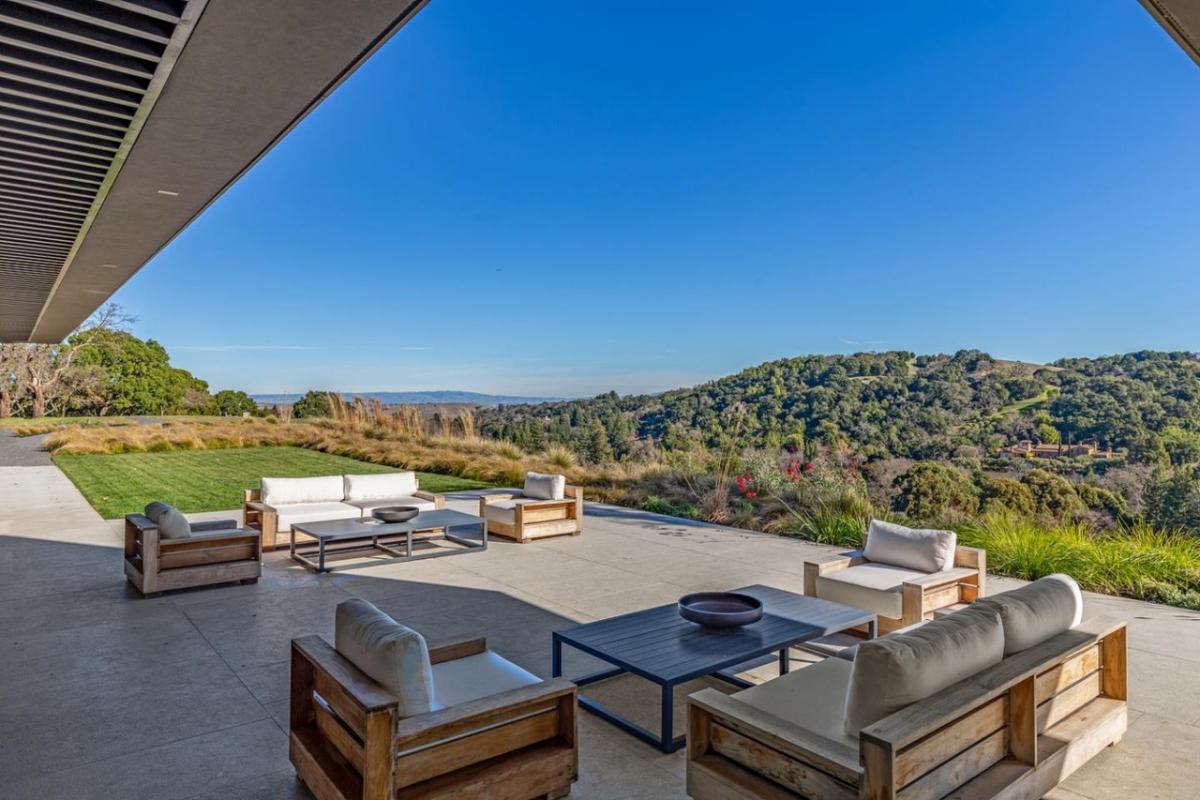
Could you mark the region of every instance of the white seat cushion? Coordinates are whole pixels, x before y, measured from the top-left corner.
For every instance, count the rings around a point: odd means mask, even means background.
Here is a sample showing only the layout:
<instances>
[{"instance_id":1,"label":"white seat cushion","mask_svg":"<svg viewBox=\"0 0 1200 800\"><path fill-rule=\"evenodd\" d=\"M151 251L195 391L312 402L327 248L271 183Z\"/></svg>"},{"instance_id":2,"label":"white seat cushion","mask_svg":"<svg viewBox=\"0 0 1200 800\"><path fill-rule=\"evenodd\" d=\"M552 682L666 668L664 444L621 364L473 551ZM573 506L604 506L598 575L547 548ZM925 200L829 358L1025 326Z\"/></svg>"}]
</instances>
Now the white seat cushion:
<instances>
[{"instance_id":1,"label":"white seat cushion","mask_svg":"<svg viewBox=\"0 0 1200 800\"><path fill-rule=\"evenodd\" d=\"M564 500L566 479L564 475L527 472L523 492L528 497L543 500Z\"/></svg>"},{"instance_id":2,"label":"white seat cushion","mask_svg":"<svg viewBox=\"0 0 1200 800\"><path fill-rule=\"evenodd\" d=\"M541 683L540 679L522 668L508 661L491 650L481 653L433 665L432 672L435 696L438 707L449 707L525 686Z\"/></svg>"},{"instance_id":3,"label":"white seat cushion","mask_svg":"<svg viewBox=\"0 0 1200 800\"><path fill-rule=\"evenodd\" d=\"M869 561L933 573L953 567L957 540L956 532L930 529L913 529L900 525L879 520L871 520L869 527L863 554Z\"/></svg>"},{"instance_id":4,"label":"white seat cushion","mask_svg":"<svg viewBox=\"0 0 1200 800\"><path fill-rule=\"evenodd\" d=\"M418 489L418 482L413 471L402 471L393 473L356 475L343 475L344 500L348 502L373 500L409 496L413 495Z\"/></svg>"},{"instance_id":5,"label":"white seat cushion","mask_svg":"<svg viewBox=\"0 0 1200 800\"><path fill-rule=\"evenodd\" d=\"M515 523L515 506L542 501L531 498L515 498L510 500L497 501L486 505L484 513L485 518L509 524Z\"/></svg>"},{"instance_id":6,"label":"white seat cushion","mask_svg":"<svg viewBox=\"0 0 1200 800\"><path fill-rule=\"evenodd\" d=\"M372 511L378 508L393 506L408 506L415 507L422 511L431 511L436 510L436 505L433 501L413 496L400 496L388 498L365 500L347 501L347 505L360 509L363 517L370 517Z\"/></svg>"},{"instance_id":7,"label":"white seat cushion","mask_svg":"<svg viewBox=\"0 0 1200 800\"><path fill-rule=\"evenodd\" d=\"M418 632L399 623L367 601L354 598L338 604L335 615L335 648L344 657L398 698L398 712L402 717L427 713L435 709L434 686L429 654L425 640Z\"/></svg>"},{"instance_id":8,"label":"white seat cushion","mask_svg":"<svg viewBox=\"0 0 1200 800\"><path fill-rule=\"evenodd\" d=\"M819 598L870 611L889 618L900 618L902 614L902 602L901 585L904 581L925 577L927 573L886 564L866 563L827 573L818 577L816 582L817 594Z\"/></svg>"},{"instance_id":9,"label":"white seat cushion","mask_svg":"<svg viewBox=\"0 0 1200 800\"><path fill-rule=\"evenodd\" d=\"M344 497L342 475L332 476L297 478L274 478L264 477L261 481L261 499L263 503L273 506L296 503L340 502Z\"/></svg>"},{"instance_id":10,"label":"white seat cushion","mask_svg":"<svg viewBox=\"0 0 1200 800\"><path fill-rule=\"evenodd\" d=\"M812 665L798 669L754 687L732 694L733 698L798 726L825 739L845 745L858 752L858 739L847 734L844 729L845 707L853 662L835 658L829 658Z\"/></svg>"},{"instance_id":11,"label":"white seat cushion","mask_svg":"<svg viewBox=\"0 0 1200 800\"><path fill-rule=\"evenodd\" d=\"M1004 655L1008 656L1038 644L1078 625L1082 619L1083 599L1078 585L1072 577L1062 574L1052 574L1017 589L980 599L977 603L995 608L1002 620L1005 636Z\"/></svg>"},{"instance_id":12,"label":"white seat cushion","mask_svg":"<svg viewBox=\"0 0 1200 800\"><path fill-rule=\"evenodd\" d=\"M1004 648L1004 631L999 615L994 608L974 604L965 609L902 634L895 634L860 643L853 662L845 706L845 733L856 737L861 730L917 701L924 699L1002 660Z\"/></svg>"},{"instance_id":13,"label":"white seat cushion","mask_svg":"<svg viewBox=\"0 0 1200 800\"><path fill-rule=\"evenodd\" d=\"M273 507L278 515L277 530L281 532L289 531L294 523L314 522L341 519L360 519L362 515L361 509L341 502L316 502L312 503L298 503Z\"/></svg>"}]
</instances>

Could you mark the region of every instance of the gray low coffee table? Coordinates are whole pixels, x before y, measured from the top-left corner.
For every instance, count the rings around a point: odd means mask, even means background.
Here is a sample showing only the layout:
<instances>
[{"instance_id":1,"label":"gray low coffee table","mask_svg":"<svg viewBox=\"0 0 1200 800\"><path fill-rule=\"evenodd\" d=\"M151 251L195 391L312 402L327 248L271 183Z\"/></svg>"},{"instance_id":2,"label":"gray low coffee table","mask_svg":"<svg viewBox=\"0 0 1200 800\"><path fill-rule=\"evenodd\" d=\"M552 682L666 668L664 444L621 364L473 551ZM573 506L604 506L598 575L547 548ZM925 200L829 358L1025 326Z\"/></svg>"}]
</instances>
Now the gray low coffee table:
<instances>
[{"instance_id":1,"label":"gray low coffee table","mask_svg":"<svg viewBox=\"0 0 1200 800\"><path fill-rule=\"evenodd\" d=\"M765 606L762 620L733 631L722 632L707 630L680 617L675 603L589 623L553 633L552 673L555 678L562 675L562 648L564 644L612 664L615 668L572 680L582 686L630 672L661 686L661 728L657 736L643 727L620 716L580 693L578 703L607 721L670 754L684 745L685 737L673 735L674 687L708 674L745 689L753 685L726 671L773 652L778 652L780 673L789 671L789 647L866 624L870 638L876 635L876 613L757 584L734 591L759 598Z\"/></svg>"},{"instance_id":2,"label":"gray low coffee table","mask_svg":"<svg viewBox=\"0 0 1200 800\"><path fill-rule=\"evenodd\" d=\"M326 551L341 553L363 550L378 551L393 557L375 563L416 560L453 555L487 549L487 523L484 518L456 511L444 510L423 511L410 521L399 523L384 523L371 519L350 519L292 524L289 547L291 558L318 572L330 572L337 568L326 566ZM461 546L453 549L440 549L436 552L414 553L414 545L437 539L449 541ZM467 539L453 534L451 528L478 527L481 533L478 540ZM296 531L314 538L317 542L296 544ZM338 543L349 545L330 550L329 545ZM362 567L362 563L341 568ZM404 536L402 543L397 539Z\"/></svg>"}]
</instances>

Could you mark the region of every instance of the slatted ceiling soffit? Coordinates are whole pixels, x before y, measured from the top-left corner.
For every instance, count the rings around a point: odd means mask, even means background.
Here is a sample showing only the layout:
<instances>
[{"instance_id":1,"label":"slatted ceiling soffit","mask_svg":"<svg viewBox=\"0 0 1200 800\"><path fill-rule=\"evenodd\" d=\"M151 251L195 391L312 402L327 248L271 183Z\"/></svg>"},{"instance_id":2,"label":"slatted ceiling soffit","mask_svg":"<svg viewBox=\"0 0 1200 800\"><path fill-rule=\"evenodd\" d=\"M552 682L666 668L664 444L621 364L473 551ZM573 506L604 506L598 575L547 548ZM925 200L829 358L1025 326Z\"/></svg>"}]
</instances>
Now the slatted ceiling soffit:
<instances>
[{"instance_id":1,"label":"slatted ceiling soffit","mask_svg":"<svg viewBox=\"0 0 1200 800\"><path fill-rule=\"evenodd\" d=\"M30 332L106 195L207 0L0 0L0 341L18 338L17 332Z\"/></svg>"}]
</instances>

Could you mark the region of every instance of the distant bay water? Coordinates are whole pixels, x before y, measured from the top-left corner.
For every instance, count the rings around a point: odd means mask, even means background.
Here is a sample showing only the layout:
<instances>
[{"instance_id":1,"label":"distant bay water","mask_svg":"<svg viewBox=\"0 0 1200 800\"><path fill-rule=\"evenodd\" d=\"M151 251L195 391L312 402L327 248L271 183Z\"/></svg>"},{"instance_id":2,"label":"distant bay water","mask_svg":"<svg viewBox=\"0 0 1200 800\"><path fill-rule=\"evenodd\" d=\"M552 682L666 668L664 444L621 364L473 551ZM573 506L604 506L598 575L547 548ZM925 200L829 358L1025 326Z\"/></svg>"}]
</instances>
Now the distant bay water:
<instances>
[{"instance_id":1,"label":"distant bay water","mask_svg":"<svg viewBox=\"0 0 1200 800\"><path fill-rule=\"evenodd\" d=\"M530 404L566 399L557 397L540 397L497 395L455 390L436 390L420 392L367 392L343 393L345 398L361 397L368 399L377 399L386 405L407 404L452 404L488 406ZM302 396L299 392L282 394L252 394L251 397L261 405L292 404Z\"/></svg>"}]
</instances>

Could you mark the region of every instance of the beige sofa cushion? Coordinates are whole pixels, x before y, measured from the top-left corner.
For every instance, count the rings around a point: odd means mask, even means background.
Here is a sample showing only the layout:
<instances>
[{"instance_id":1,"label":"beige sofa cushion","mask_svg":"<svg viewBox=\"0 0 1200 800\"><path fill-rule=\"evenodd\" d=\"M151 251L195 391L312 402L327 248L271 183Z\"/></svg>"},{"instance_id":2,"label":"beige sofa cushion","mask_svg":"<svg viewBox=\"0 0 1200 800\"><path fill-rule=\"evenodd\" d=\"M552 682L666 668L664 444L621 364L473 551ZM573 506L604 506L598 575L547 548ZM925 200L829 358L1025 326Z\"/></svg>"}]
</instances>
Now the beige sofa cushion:
<instances>
[{"instance_id":1,"label":"beige sofa cushion","mask_svg":"<svg viewBox=\"0 0 1200 800\"><path fill-rule=\"evenodd\" d=\"M402 471L393 473L375 474L343 475L343 484L344 500L348 502L386 499L413 495L418 489L418 481L413 471Z\"/></svg>"},{"instance_id":2,"label":"beige sofa cushion","mask_svg":"<svg viewBox=\"0 0 1200 800\"><path fill-rule=\"evenodd\" d=\"M853 662L845 708L845 733L856 737L861 729L1001 661L1004 654L1004 631L999 614L994 608L974 604L967 608L904 634L896 634L861 643Z\"/></svg>"},{"instance_id":3,"label":"beige sofa cushion","mask_svg":"<svg viewBox=\"0 0 1200 800\"><path fill-rule=\"evenodd\" d=\"M527 472L523 492L526 497L543 500L564 500L566 480L564 475Z\"/></svg>"},{"instance_id":4,"label":"beige sofa cushion","mask_svg":"<svg viewBox=\"0 0 1200 800\"><path fill-rule=\"evenodd\" d=\"M1052 574L1017 589L980 599L976 604L994 608L999 614L1004 628L1005 640L1004 655L1010 655L1032 647L1078 625L1082 619L1083 599L1078 584L1068 575Z\"/></svg>"},{"instance_id":5,"label":"beige sofa cushion","mask_svg":"<svg viewBox=\"0 0 1200 800\"><path fill-rule=\"evenodd\" d=\"M846 699L853 662L835 658L829 658L811 665L788 673L732 695L737 700L784 720L821 737L858 750L858 738L847 734L844 728Z\"/></svg>"},{"instance_id":6,"label":"beige sofa cushion","mask_svg":"<svg viewBox=\"0 0 1200 800\"><path fill-rule=\"evenodd\" d=\"M824 574L818 577L816 582L817 594L819 598L874 612L882 616L899 619L902 615L902 599L901 584L905 581L924 577L927 573L886 564L864 563Z\"/></svg>"},{"instance_id":7,"label":"beige sofa cushion","mask_svg":"<svg viewBox=\"0 0 1200 800\"><path fill-rule=\"evenodd\" d=\"M332 476L297 478L261 478L261 501L269 505L278 506L283 504L302 503L334 502L343 500L343 477L339 475Z\"/></svg>"},{"instance_id":8,"label":"beige sofa cushion","mask_svg":"<svg viewBox=\"0 0 1200 800\"><path fill-rule=\"evenodd\" d=\"M436 702L439 707L448 707L529 685L540 683L540 679L522 668L508 661L491 650L481 653L433 665L432 671Z\"/></svg>"},{"instance_id":9,"label":"beige sofa cushion","mask_svg":"<svg viewBox=\"0 0 1200 800\"><path fill-rule=\"evenodd\" d=\"M378 508L397 506L406 506L415 507L422 511L431 511L436 510L436 503L426 499L413 496L400 496L378 499L347 501L347 505L360 509L364 517L370 517L372 512Z\"/></svg>"},{"instance_id":10,"label":"beige sofa cushion","mask_svg":"<svg viewBox=\"0 0 1200 800\"><path fill-rule=\"evenodd\" d=\"M277 531L286 532L290 530L293 524L299 523L325 521L339 519L360 519L362 515L362 510L353 506L339 502L317 502L313 503L297 503L274 507L277 513Z\"/></svg>"},{"instance_id":11,"label":"beige sofa cushion","mask_svg":"<svg viewBox=\"0 0 1200 800\"><path fill-rule=\"evenodd\" d=\"M436 708L433 677L428 649L425 640L418 632L399 623L367 601L354 598L338 604L335 616L335 648L344 657L398 698L398 712L402 717L426 713Z\"/></svg>"},{"instance_id":12,"label":"beige sofa cushion","mask_svg":"<svg viewBox=\"0 0 1200 800\"><path fill-rule=\"evenodd\" d=\"M914 529L880 520L871 520L863 555L870 561L932 573L953 568L957 537L953 531L922 529Z\"/></svg>"}]
</instances>

